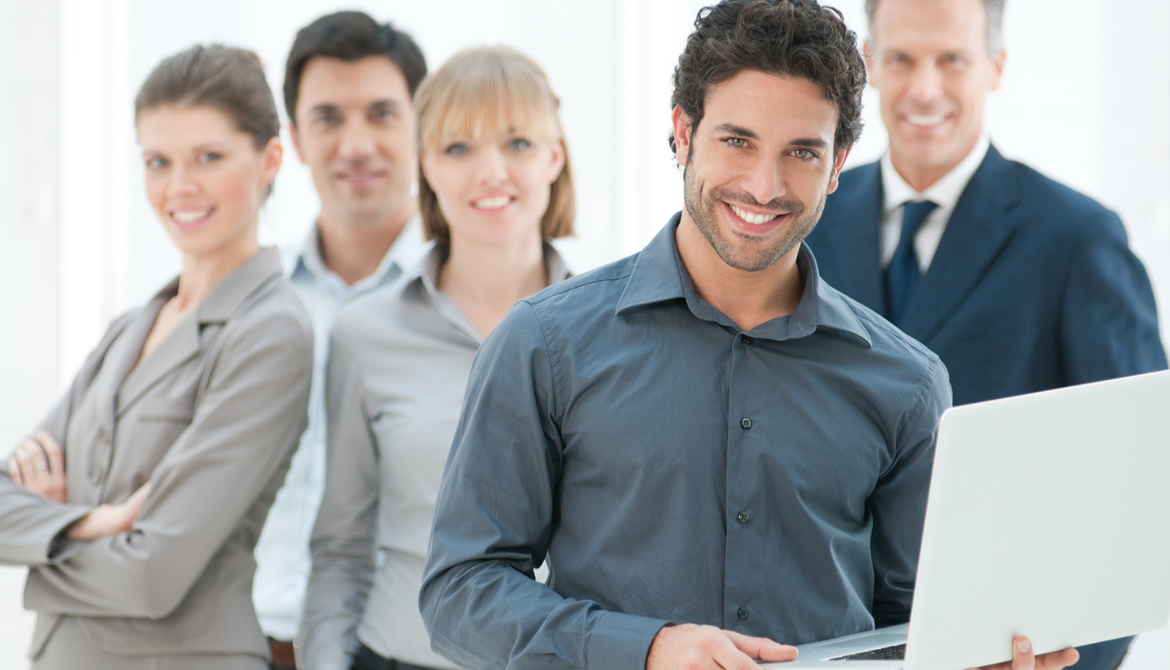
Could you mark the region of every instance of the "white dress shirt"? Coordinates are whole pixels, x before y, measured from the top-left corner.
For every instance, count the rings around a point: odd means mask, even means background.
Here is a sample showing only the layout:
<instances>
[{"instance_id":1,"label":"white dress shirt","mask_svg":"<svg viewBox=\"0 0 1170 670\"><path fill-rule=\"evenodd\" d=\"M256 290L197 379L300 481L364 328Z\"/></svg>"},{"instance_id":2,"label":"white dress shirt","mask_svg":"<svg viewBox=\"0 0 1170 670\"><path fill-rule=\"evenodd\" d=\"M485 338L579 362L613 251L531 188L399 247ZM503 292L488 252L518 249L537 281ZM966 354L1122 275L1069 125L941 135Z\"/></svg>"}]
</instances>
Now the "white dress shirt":
<instances>
[{"instance_id":1,"label":"white dress shirt","mask_svg":"<svg viewBox=\"0 0 1170 670\"><path fill-rule=\"evenodd\" d=\"M309 421L284 482L269 513L255 550L257 566L253 587L253 598L262 630L268 637L291 642L299 628L305 591L311 566L308 542L324 488L325 476L325 373L331 330L343 307L357 298L392 283L419 260L425 248L420 222L416 215L407 223L374 273L350 286L326 266L320 254L317 224L313 226L303 242L281 250L286 275L311 316L314 334L313 376L308 409Z\"/></svg>"},{"instance_id":2,"label":"white dress shirt","mask_svg":"<svg viewBox=\"0 0 1170 670\"><path fill-rule=\"evenodd\" d=\"M984 133L970 153L953 169L923 192L919 193L904 180L894 167L888 151L880 161L883 190L883 215L880 232L881 266L884 270L890 262L899 244L903 219L903 205L908 201L930 200L938 205L930 213L916 234L914 240L914 248L921 272L925 275L932 261L950 218L959 199L973 175L986 157L990 144L988 136Z\"/></svg>"}]
</instances>

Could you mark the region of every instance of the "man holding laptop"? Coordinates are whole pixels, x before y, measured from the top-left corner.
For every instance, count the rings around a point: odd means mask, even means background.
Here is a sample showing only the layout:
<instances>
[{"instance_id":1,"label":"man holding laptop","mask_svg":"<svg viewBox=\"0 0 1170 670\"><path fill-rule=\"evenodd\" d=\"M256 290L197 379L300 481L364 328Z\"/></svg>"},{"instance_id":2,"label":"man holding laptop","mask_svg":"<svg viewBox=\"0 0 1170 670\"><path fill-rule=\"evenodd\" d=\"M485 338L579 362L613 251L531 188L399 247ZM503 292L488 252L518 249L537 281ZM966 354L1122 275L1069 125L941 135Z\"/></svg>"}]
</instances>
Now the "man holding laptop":
<instances>
[{"instance_id":1,"label":"man holding laptop","mask_svg":"<svg viewBox=\"0 0 1170 670\"><path fill-rule=\"evenodd\" d=\"M700 14L675 74L672 146L684 171L685 207L640 254L577 277L519 303L484 344L473 369L439 499L420 604L434 649L466 668L752 669L758 661L791 661L796 650L774 642L807 643L908 620L938 419L951 402L946 372L936 355L819 279L815 260L802 240L815 225L860 128L860 96L866 79L855 39L836 12L808 0L728 0ZM1014 670L1062 668L1076 661L1073 649L1034 657L1026 637L1002 640ZM547 556L552 572L547 587L531 577Z\"/></svg>"}]
</instances>

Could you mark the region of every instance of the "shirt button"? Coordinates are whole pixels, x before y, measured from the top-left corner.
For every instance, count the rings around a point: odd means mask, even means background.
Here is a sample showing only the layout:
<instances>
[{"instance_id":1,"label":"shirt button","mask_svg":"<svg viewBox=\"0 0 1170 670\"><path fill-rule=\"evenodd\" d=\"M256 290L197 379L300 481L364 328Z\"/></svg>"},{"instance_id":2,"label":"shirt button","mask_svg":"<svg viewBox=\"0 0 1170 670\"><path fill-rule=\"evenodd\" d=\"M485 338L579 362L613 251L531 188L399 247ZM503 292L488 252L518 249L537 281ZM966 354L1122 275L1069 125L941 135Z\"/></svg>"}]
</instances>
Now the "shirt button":
<instances>
[{"instance_id":1,"label":"shirt button","mask_svg":"<svg viewBox=\"0 0 1170 670\"><path fill-rule=\"evenodd\" d=\"M743 429L750 429L752 426L752 422L749 418L745 417L741 419L740 424Z\"/></svg>"},{"instance_id":2,"label":"shirt button","mask_svg":"<svg viewBox=\"0 0 1170 670\"><path fill-rule=\"evenodd\" d=\"M751 519L750 515L746 510L741 510L737 515L737 519L740 524L747 524Z\"/></svg>"},{"instance_id":3,"label":"shirt button","mask_svg":"<svg viewBox=\"0 0 1170 670\"><path fill-rule=\"evenodd\" d=\"M753 342L752 338L748 336L744 336L742 339L744 344L747 345L751 345Z\"/></svg>"},{"instance_id":4,"label":"shirt button","mask_svg":"<svg viewBox=\"0 0 1170 670\"><path fill-rule=\"evenodd\" d=\"M739 619L744 620L748 619L749 615L749 610L745 607L740 607L737 611L737 615Z\"/></svg>"}]
</instances>

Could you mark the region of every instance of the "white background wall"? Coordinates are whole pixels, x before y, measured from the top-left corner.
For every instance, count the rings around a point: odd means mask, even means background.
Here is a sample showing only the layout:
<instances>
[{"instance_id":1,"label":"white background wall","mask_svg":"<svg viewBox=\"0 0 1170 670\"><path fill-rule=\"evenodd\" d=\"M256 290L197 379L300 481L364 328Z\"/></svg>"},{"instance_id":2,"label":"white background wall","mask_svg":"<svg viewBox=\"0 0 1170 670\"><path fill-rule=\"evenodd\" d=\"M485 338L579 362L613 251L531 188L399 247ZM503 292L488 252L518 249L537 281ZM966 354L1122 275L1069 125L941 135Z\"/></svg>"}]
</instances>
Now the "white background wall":
<instances>
[{"instance_id":1,"label":"white background wall","mask_svg":"<svg viewBox=\"0 0 1170 670\"><path fill-rule=\"evenodd\" d=\"M296 29L323 13L342 8L362 9L415 35L433 68L460 47L489 43L513 44L542 62L562 100L562 114L578 187L579 237L559 244L577 271L636 252L681 204L681 179L668 151L670 75L701 0L479 0L351 2L340 7L331 0L1 0L0 10L0 246L0 381L0 453L36 422L115 315L144 300L179 270L179 258L145 204L132 125L132 97L156 61L195 42L216 41L253 48L262 56L279 103L284 59ZM1101 200L1122 214L1136 252L1146 263L1162 306L1163 333L1170 332L1170 81L1170 3L1160 0L1010 0L1005 25L1009 57L1002 89L990 101L988 128L999 149ZM304 236L318 208L309 177L290 149L261 226L265 241L285 243ZM0 568L0 669L19 668L31 621L19 608L19 571ZM850 159L851 166L875 160L886 144L872 91L865 107L866 130ZM1126 668L1169 668L1165 631L1142 638ZM866 34L861 0L830 0L859 34Z\"/></svg>"}]
</instances>

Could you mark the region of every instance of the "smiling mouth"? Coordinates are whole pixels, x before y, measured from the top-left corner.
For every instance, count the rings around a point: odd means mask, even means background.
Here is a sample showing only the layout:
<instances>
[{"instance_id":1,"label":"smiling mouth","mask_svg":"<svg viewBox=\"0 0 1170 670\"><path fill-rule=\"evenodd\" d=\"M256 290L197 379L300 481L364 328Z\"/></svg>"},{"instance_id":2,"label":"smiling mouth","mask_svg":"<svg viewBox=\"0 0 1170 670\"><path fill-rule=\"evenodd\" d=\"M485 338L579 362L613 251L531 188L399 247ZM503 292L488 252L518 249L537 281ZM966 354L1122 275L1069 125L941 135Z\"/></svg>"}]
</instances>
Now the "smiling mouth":
<instances>
[{"instance_id":1,"label":"smiling mouth","mask_svg":"<svg viewBox=\"0 0 1170 670\"><path fill-rule=\"evenodd\" d=\"M472 206L478 209L487 210L498 210L504 208L512 202L511 196L494 196L472 201Z\"/></svg>"},{"instance_id":2,"label":"smiling mouth","mask_svg":"<svg viewBox=\"0 0 1170 670\"><path fill-rule=\"evenodd\" d=\"M940 125L947 119L947 115L942 113L928 115L914 114L907 113L905 118L910 123L917 126L931 127Z\"/></svg>"},{"instance_id":3,"label":"smiling mouth","mask_svg":"<svg viewBox=\"0 0 1170 670\"><path fill-rule=\"evenodd\" d=\"M175 211L171 212L172 219L177 223L183 225L187 225L199 222L209 217L214 210L214 207L210 207L202 210L197 210Z\"/></svg>"},{"instance_id":4,"label":"smiling mouth","mask_svg":"<svg viewBox=\"0 0 1170 670\"><path fill-rule=\"evenodd\" d=\"M782 215L773 213L769 214L754 214L729 203L728 206L732 209L734 213L746 222L755 225L761 225L772 221Z\"/></svg>"}]
</instances>

